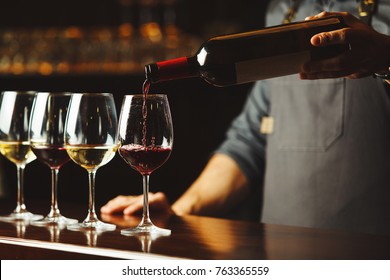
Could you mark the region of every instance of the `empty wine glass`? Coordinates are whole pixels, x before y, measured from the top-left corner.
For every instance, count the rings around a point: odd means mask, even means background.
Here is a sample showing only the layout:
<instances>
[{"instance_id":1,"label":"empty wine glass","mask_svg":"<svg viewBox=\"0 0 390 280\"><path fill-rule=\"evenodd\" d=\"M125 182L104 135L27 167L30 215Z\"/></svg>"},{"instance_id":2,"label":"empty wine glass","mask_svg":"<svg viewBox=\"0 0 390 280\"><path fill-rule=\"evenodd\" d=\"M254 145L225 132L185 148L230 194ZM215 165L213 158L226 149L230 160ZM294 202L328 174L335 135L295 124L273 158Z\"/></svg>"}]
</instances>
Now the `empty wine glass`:
<instances>
[{"instance_id":1,"label":"empty wine glass","mask_svg":"<svg viewBox=\"0 0 390 280\"><path fill-rule=\"evenodd\" d=\"M105 223L99 220L95 211L95 178L97 169L106 164L114 157L118 147L117 126L117 116L114 101L112 94L106 93L78 93L72 95L66 119L65 128L65 147L71 159L77 164L87 170L89 177L89 208L87 218L81 223L68 225L67 228L71 230L82 230L95 229L100 231L115 230L116 226L111 224Z\"/></svg>"},{"instance_id":2,"label":"empty wine glass","mask_svg":"<svg viewBox=\"0 0 390 280\"><path fill-rule=\"evenodd\" d=\"M137 227L123 230L120 232L125 235L133 235L147 233L152 233L156 235L168 235L172 232L168 229L163 229L154 225L150 219L148 198L149 188L149 177L152 172L161 166L166 162L172 151L173 139L173 127L168 99L166 95L158 94L142 94L138 95L126 95L123 100L119 122L119 137L120 143L119 154L130 166L141 174L143 178L143 190L144 198L143 215L140 223Z\"/></svg>"},{"instance_id":3,"label":"empty wine glass","mask_svg":"<svg viewBox=\"0 0 390 280\"><path fill-rule=\"evenodd\" d=\"M27 210L24 201L24 170L26 165L36 159L36 157L30 147L28 132L30 118L30 114L32 106L36 93L34 92L5 91L1 93L0 100L0 151L5 157L16 165L17 169L17 205L15 210L10 214L5 216L1 216L0 220L6 221L31 220L37 220L44 217L41 215L33 214Z\"/></svg>"},{"instance_id":4,"label":"empty wine glass","mask_svg":"<svg viewBox=\"0 0 390 280\"><path fill-rule=\"evenodd\" d=\"M38 92L32 109L30 127L30 143L32 150L38 159L45 164L51 169L52 192L51 195L51 209L48 215L43 219L32 222L33 225L67 224L79 222L77 220L64 217L60 212L58 205L57 190L58 174L61 166L68 162L70 159L65 149L64 142L64 128L66 116L71 96L71 93L58 93Z\"/></svg>"}]
</instances>

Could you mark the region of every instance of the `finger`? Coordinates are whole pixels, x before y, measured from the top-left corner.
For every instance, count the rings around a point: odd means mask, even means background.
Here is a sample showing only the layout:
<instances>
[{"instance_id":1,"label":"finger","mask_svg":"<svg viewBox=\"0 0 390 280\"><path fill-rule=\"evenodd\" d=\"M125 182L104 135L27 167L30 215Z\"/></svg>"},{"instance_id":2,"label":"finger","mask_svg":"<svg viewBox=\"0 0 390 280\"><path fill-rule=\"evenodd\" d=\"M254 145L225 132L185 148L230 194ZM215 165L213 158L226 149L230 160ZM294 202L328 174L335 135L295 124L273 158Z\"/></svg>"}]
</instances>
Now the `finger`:
<instances>
[{"instance_id":1,"label":"finger","mask_svg":"<svg viewBox=\"0 0 390 280\"><path fill-rule=\"evenodd\" d=\"M130 204L132 204L136 197L132 196L119 196L111 200L99 210L105 214L110 214L120 212L124 209Z\"/></svg>"},{"instance_id":2,"label":"finger","mask_svg":"<svg viewBox=\"0 0 390 280\"><path fill-rule=\"evenodd\" d=\"M357 63L354 56L349 53L344 53L346 54L339 55L335 57L330 58L316 61L311 61L303 64L301 68L301 72L306 73L324 72L347 71L345 72L352 71L357 67Z\"/></svg>"},{"instance_id":3,"label":"finger","mask_svg":"<svg viewBox=\"0 0 390 280\"><path fill-rule=\"evenodd\" d=\"M161 192L156 192L158 193L153 194L150 199L149 201L153 209L164 210L171 208L167 198L165 194Z\"/></svg>"},{"instance_id":4,"label":"finger","mask_svg":"<svg viewBox=\"0 0 390 280\"><path fill-rule=\"evenodd\" d=\"M123 213L125 215L132 215L142 210L143 208L143 197L141 196L139 197L137 197L137 199L133 201L133 203L124 208Z\"/></svg>"},{"instance_id":5,"label":"finger","mask_svg":"<svg viewBox=\"0 0 390 280\"><path fill-rule=\"evenodd\" d=\"M323 11L315 15L308 16L304 19L307 20L312 20L322 18L333 16L341 16L345 17L348 16L348 13L344 12L331 12Z\"/></svg>"},{"instance_id":6,"label":"finger","mask_svg":"<svg viewBox=\"0 0 390 280\"><path fill-rule=\"evenodd\" d=\"M113 199L112 199L106 203L106 205L102 207L108 206L111 207L115 205L124 204L122 203L127 203L133 199L133 196L125 196L121 195L119 196L118 196Z\"/></svg>"},{"instance_id":7,"label":"finger","mask_svg":"<svg viewBox=\"0 0 390 280\"><path fill-rule=\"evenodd\" d=\"M349 73L345 74L346 73L334 72L319 72L317 73L300 73L299 75L301 80L310 80L323 79L336 78L343 77L349 75Z\"/></svg>"},{"instance_id":8,"label":"finger","mask_svg":"<svg viewBox=\"0 0 390 280\"><path fill-rule=\"evenodd\" d=\"M336 72L340 71L354 73L361 72L363 73L372 71L372 62L370 57L364 58L364 48L354 48L350 51L343 52L342 54L330 58L319 60L315 60L304 63L301 68L301 72L305 73L316 72Z\"/></svg>"},{"instance_id":9,"label":"finger","mask_svg":"<svg viewBox=\"0 0 390 280\"><path fill-rule=\"evenodd\" d=\"M315 62L308 63L303 66L300 75L301 79L307 79L330 78L346 77L352 79L365 77L372 74L371 68L368 66L368 62L363 61L362 64L352 60L340 58L336 58L332 60L332 59Z\"/></svg>"},{"instance_id":10,"label":"finger","mask_svg":"<svg viewBox=\"0 0 390 280\"><path fill-rule=\"evenodd\" d=\"M155 203L163 203L167 202L167 199L164 193L160 192L157 192L157 193L150 195L150 201L151 201Z\"/></svg>"},{"instance_id":11,"label":"finger","mask_svg":"<svg viewBox=\"0 0 390 280\"><path fill-rule=\"evenodd\" d=\"M360 72L358 73L354 73L348 76L347 77L347 78L352 79L359 79L365 77L372 76L372 73L368 72Z\"/></svg>"},{"instance_id":12,"label":"finger","mask_svg":"<svg viewBox=\"0 0 390 280\"><path fill-rule=\"evenodd\" d=\"M305 20L311 20L320 18L327 17L336 13L331 13L324 11L322 12L321 12L315 15L309 16L306 17Z\"/></svg>"},{"instance_id":13,"label":"finger","mask_svg":"<svg viewBox=\"0 0 390 280\"><path fill-rule=\"evenodd\" d=\"M348 33L351 29L352 28L342 28L344 29L340 29L326 32L322 32L317 34L313 36L312 37L310 41L313 46L318 46L316 47L325 46L339 44L349 44L351 41L347 39Z\"/></svg>"},{"instance_id":14,"label":"finger","mask_svg":"<svg viewBox=\"0 0 390 280\"><path fill-rule=\"evenodd\" d=\"M338 78L345 77L351 79L355 79L365 77L370 75L370 74L366 72L362 73L356 73L349 71L330 71L328 72L324 72L304 73L300 73L300 79L305 80L327 79L332 78Z\"/></svg>"},{"instance_id":15,"label":"finger","mask_svg":"<svg viewBox=\"0 0 390 280\"><path fill-rule=\"evenodd\" d=\"M148 201L149 203L150 210L153 211L160 210L166 212L170 212L170 205L167 198L164 193L160 192L156 193L149 193ZM124 209L123 212L126 215L131 215L136 213L142 210L143 208L143 197L142 196L138 197L137 198L137 199L133 201L133 203Z\"/></svg>"}]
</instances>

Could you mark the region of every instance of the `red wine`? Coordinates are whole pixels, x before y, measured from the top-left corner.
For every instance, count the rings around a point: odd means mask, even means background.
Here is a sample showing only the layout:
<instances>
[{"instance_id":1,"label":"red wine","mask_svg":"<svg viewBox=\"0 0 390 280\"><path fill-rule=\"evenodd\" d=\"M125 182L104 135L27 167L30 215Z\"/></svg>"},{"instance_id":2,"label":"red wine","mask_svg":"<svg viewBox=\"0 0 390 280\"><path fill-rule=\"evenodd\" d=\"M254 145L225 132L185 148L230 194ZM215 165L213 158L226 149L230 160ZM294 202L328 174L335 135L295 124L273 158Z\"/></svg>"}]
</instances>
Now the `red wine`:
<instances>
[{"instance_id":1,"label":"red wine","mask_svg":"<svg viewBox=\"0 0 390 280\"><path fill-rule=\"evenodd\" d=\"M143 118L143 134L142 143L145 148L146 146L146 137L147 127L146 123L147 119L147 109L146 104L147 96L149 92L150 86L151 85L150 81L146 79L143 85L143 90L142 88L143 96L143 104L142 108Z\"/></svg>"},{"instance_id":2,"label":"red wine","mask_svg":"<svg viewBox=\"0 0 390 280\"><path fill-rule=\"evenodd\" d=\"M348 45L344 44L321 47L311 45L310 40L313 35L323 32L347 27L342 17L329 17L318 19L292 23L278 26L270 27L261 30L215 37L205 42L194 56L173 59L150 64L145 66L146 79L153 83L162 81L193 77L200 77L209 83L216 86L225 86L250 82L258 80L298 73L305 62L333 57L349 50Z\"/></svg>"},{"instance_id":3,"label":"red wine","mask_svg":"<svg viewBox=\"0 0 390 280\"><path fill-rule=\"evenodd\" d=\"M69 161L70 159L66 150L63 146L36 146L32 145L32 150L39 160L41 161L53 169L58 169L63 165Z\"/></svg>"},{"instance_id":4,"label":"red wine","mask_svg":"<svg viewBox=\"0 0 390 280\"><path fill-rule=\"evenodd\" d=\"M142 91L144 95L145 100L147 96L147 95L149 92L151 83L150 82L148 79L146 79L143 84Z\"/></svg>"},{"instance_id":5,"label":"red wine","mask_svg":"<svg viewBox=\"0 0 390 280\"><path fill-rule=\"evenodd\" d=\"M157 146L149 147L145 147L141 145L131 144L120 146L119 151L120 156L134 169L140 173L144 175L149 175L155 170L161 166L166 162L170 155L172 150L170 147L163 147Z\"/></svg>"}]
</instances>

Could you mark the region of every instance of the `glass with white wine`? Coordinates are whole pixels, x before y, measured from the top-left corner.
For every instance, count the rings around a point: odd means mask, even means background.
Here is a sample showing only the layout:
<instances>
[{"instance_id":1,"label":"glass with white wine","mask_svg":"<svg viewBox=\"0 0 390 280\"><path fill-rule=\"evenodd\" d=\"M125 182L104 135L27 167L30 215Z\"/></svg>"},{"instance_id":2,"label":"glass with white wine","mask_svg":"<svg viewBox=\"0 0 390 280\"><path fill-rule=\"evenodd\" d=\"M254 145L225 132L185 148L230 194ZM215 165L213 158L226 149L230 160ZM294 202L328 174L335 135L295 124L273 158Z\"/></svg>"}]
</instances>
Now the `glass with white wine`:
<instances>
[{"instance_id":1,"label":"glass with white wine","mask_svg":"<svg viewBox=\"0 0 390 280\"><path fill-rule=\"evenodd\" d=\"M116 226L112 224L104 223L98 219L95 209L95 177L97 169L106 164L114 157L118 147L117 120L116 110L113 96L109 93L76 93L72 95L66 119L65 128L65 144L66 150L70 158L77 164L87 170L89 177L89 208L87 217L83 222L66 226L71 230L81 230L95 229L99 231L104 231L115 230Z\"/></svg>"},{"instance_id":2,"label":"glass with white wine","mask_svg":"<svg viewBox=\"0 0 390 280\"><path fill-rule=\"evenodd\" d=\"M43 216L34 214L28 211L24 202L24 170L26 165L36 159L36 157L30 148L29 135L29 131L30 113L36 94L35 92L27 91L5 91L1 93L0 100L0 153L17 166L17 205L13 213L5 216L0 216L0 220L5 221L24 221L37 220L43 218Z\"/></svg>"}]
</instances>

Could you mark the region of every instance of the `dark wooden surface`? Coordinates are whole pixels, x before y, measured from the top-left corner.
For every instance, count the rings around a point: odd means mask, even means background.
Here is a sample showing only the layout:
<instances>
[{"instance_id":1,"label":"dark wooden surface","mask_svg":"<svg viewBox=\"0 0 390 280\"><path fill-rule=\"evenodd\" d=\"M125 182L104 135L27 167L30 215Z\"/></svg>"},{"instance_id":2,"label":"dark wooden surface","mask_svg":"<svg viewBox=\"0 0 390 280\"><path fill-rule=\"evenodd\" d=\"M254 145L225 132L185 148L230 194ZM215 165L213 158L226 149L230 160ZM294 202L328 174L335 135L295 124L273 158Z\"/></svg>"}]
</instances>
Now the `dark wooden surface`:
<instances>
[{"instance_id":1,"label":"dark wooden surface","mask_svg":"<svg viewBox=\"0 0 390 280\"><path fill-rule=\"evenodd\" d=\"M155 213L152 218L156 224L173 230L171 236L152 239L148 236L134 237L124 236L119 233L121 229L134 226L139 222L139 217L103 216L102 220L117 224L116 231L99 233L93 231L83 232L76 232L58 228L48 227L39 227L21 223L12 223L0 222L0 259L136 259L159 258L212 259L364 259L390 259L390 236L381 236L285 226L193 216L177 216L161 217ZM82 219L86 216L86 205L69 205L62 205L62 213L71 217ZM27 207L38 213L46 214L48 210L47 203L33 202ZM0 205L1 215L12 210L12 202L4 201Z\"/></svg>"}]
</instances>

